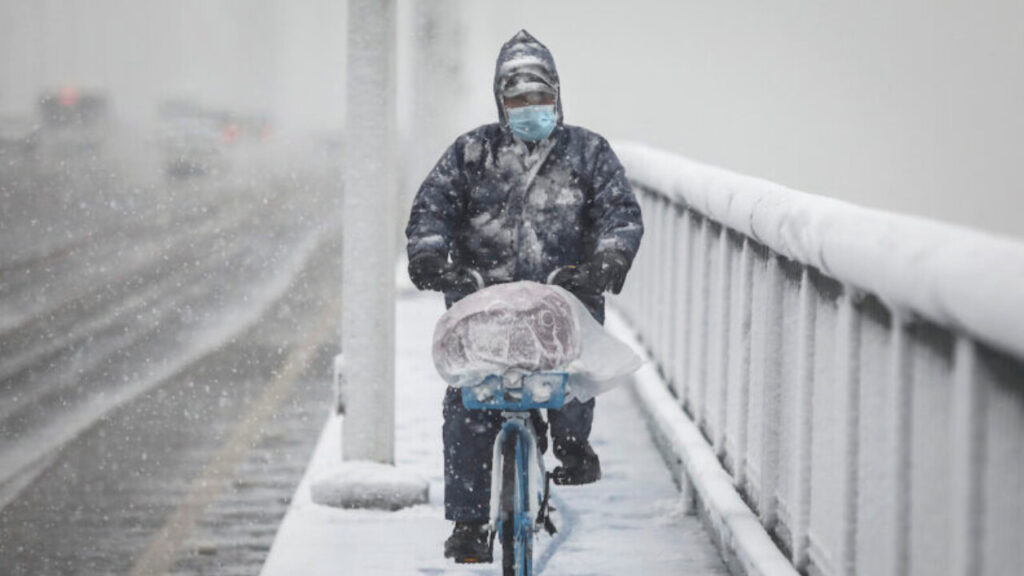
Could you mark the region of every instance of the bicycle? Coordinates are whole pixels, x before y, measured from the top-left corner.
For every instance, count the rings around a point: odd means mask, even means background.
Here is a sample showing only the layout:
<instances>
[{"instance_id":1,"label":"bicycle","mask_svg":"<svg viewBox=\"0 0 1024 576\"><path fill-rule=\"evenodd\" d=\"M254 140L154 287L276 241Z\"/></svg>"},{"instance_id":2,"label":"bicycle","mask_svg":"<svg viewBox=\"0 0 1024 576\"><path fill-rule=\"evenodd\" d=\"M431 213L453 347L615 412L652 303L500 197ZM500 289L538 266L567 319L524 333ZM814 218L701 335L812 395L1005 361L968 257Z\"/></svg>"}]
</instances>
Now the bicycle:
<instances>
[{"instance_id":1,"label":"bicycle","mask_svg":"<svg viewBox=\"0 0 1024 576\"><path fill-rule=\"evenodd\" d=\"M557 372L541 372L510 379L495 375L488 376L478 385L461 389L464 407L471 410L501 410L504 422L494 442L489 526L491 545L496 535L502 544L502 563L504 576L531 576L533 537L541 528L553 535L556 530L551 520L549 500L551 476L545 469L530 411L539 409L558 410L565 404L568 374ZM536 516L531 516L532 504L531 493L536 497Z\"/></svg>"}]
</instances>

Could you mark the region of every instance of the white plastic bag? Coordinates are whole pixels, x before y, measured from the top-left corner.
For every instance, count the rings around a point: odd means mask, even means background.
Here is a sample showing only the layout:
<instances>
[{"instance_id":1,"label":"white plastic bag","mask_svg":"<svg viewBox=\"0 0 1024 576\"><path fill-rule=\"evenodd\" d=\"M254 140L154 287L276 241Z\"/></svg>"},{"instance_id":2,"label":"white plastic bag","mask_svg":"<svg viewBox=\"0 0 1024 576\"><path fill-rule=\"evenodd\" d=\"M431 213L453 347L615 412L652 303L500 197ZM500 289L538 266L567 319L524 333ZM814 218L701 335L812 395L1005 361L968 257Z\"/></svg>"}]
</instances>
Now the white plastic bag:
<instances>
[{"instance_id":1,"label":"white plastic bag","mask_svg":"<svg viewBox=\"0 0 1024 576\"><path fill-rule=\"evenodd\" d=\"M560 287L524 281L497 285L483 289L455 303L437 322L433 339L433 355L436 368L449 385L459 387L476 385L489 375L501 375L509 381L533 372L566 372L570 374L569 396L585 401L614 387L627 375L639 368L643 362L628 346L607 333L575 296Z\"/></svg>"}]
</instances>

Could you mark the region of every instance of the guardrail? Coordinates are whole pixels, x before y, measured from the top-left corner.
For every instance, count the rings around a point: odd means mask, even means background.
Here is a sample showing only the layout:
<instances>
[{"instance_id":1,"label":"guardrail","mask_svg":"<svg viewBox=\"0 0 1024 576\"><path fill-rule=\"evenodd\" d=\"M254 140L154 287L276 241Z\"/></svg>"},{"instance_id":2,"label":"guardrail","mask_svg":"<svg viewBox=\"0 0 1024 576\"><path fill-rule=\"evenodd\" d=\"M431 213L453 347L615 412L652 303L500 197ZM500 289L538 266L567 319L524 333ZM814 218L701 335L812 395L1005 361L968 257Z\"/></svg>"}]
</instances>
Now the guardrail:
<instances>
[{"instance_id":1,"label":"guardrail","mask_svg":"<svg viewBox=\"0 0 1024 576\"><path fill-rule=\"evenodd\" d=\"M613 303L634 327L683 410L699 426L760 522L801 572L828 575L1003 575L1017 573L1024 564L1024 305L1024 244L945 224L861 208L696 163L639 144L615 144L643 208L646 235L625 292Z\"/></svg>"}]
</instances>

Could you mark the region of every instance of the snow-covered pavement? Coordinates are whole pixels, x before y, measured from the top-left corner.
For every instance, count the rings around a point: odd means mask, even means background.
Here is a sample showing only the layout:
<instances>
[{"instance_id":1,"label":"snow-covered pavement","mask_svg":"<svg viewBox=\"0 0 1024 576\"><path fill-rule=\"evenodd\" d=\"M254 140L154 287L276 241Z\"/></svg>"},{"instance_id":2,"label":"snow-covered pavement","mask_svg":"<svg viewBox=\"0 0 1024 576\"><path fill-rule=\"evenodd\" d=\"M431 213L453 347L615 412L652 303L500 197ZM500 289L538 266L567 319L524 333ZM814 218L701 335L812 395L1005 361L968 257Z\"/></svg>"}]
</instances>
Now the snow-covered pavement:
<instances>
[{"instance_id":1,"label":"snow-covered pavement","mask_svg":"<svg viewBox=\"0 0 1024 576\"><path fill-rule=\"evenodd\" d=\"M440 553L451 526L443 517L441 403L445 385L434 369L429 348L434 324L444 309L438 294L402 293L397 310L397 465L420 473L431 482L430 504L395 512L331 509L311 503L309 488L311 481L336 464L340 456L340 419L329 419L308 470L294 497L262 572L264 576L290 575L349 574L395 576L421 574L494 574L500 572L500 564L466 567L447 562ZM600 483L584 487L555 487L553 496L559 533L553 538L541 535L535 557L540 573L564 575L679 574L695 575L727 574L726 569L698 518L684 513L682 500L653 443L629 389L621 387L598 398L592 441L602 460L604 477Z\"/></svg>"}]
</instances>

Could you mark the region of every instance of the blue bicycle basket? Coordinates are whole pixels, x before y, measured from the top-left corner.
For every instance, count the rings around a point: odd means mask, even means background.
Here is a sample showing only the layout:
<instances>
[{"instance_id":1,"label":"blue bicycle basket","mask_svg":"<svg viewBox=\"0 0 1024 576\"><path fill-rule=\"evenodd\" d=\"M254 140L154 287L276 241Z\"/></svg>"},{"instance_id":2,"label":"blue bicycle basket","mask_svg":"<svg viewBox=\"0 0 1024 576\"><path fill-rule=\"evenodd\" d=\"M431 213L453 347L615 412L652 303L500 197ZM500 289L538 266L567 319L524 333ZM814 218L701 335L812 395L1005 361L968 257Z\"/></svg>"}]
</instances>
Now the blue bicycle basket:
<instances>
[{"instance_id":1,"label":"blue bicycle basket","mask_svg":"<svg viewBox=\"0 0 1024 576\"><path fill-rule=\"evenodd\" d=\"M520 380L509 385L501 376L493 375L489 376L476 386L467 386L462 388L462 398L464 406L469 409L519 411L538 409L559 409L565 404L568 374L559 372L546 372L525 375Z\"/></svg>"}]
</instances>

